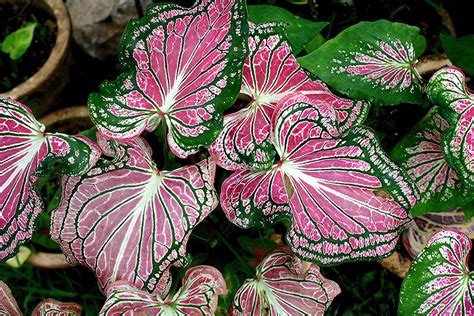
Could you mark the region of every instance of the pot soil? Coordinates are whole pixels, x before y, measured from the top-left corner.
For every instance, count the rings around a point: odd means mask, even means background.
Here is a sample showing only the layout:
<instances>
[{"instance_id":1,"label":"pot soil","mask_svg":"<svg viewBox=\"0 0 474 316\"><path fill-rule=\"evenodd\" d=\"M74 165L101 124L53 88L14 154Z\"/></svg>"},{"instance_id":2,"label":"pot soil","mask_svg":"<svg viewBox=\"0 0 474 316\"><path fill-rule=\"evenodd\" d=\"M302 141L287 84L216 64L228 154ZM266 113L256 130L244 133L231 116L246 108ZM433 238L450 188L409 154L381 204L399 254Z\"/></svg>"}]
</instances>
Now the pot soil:
<instances>
[{"instance_id":1,"label":"pot soil","mask_svg":"<svg viewBox=\"0 0 474 316\"><path fill-rule=\"evenodd\" d=\"M37 24L31 46L21 58L15 61L11 60L7 54L0 52L0 98L10 97L27 104L33 111L35 115L40 116L50 111L60 93L68 82L68 76L67 57L69 52L70 32L70 23L67 11L61 0L0 0L0 41L4 40L7 35L28 23L36 20Z\"/></svg>"}]
</instances>

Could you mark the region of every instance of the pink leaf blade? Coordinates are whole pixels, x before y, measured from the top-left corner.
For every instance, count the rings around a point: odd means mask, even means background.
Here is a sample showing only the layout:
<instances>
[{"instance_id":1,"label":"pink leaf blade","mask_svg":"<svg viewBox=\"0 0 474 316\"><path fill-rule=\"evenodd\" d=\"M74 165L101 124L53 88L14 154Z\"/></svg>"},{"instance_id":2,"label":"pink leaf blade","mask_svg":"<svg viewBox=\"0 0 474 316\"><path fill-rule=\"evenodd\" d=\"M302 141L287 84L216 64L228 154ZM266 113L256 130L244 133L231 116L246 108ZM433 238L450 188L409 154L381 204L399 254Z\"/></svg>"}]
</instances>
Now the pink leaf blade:
<instances>
[{"instance_id":1,"label":"pink leaf blade","mask_svg":"<svg viewBox=\"0 0 474 316\"><path fill-rule=\"evenodd\" d=\"M472 247L472 243L468 236L460 232L444 229L433 235L428 242L427 246L414 260L401 288L399 314L415 314L438 315L442 314L453 315L469 315L474 313L474 281L473 272L469 272L468 261L470 252Z\"/></svg>"},{"instance_id":2,"label":"pink leaf blade","mask_svg":"<svg viewBox=\"0 0 474 316\"><path fill-rule=\"evenodd\" d=\"M428 84L428 96L433 103L439 105L441 115L452 125L444 132L442 144L448 162L456 171L459 177L465 182L468 187L474 187L474 96L468 89L465 82L466 80L464 73L456 67L447 67L438 71L433 75Z\"/></svg>"},{"instance_id":3,"label":"pink leaf blade","mask_svg":"<svg viewBox=\"0 0 474 316\"><path fill-rule=\"evenodd\" d=\"M246 281L236 294L232 306L231 315L295 315L299 314L316 315L323 315L333 300L340 292L339 286L334 282L322 276L317 265L311 264L307 270L302 268L304 263L287 248L279 248L266 256L257 268L255 279Z\"/></svg>"},{"instance_id":4,"label":"pink leaf blade","mask_svg":"<svg viewBox=\"0 0 474 316\"><path fill-rule=\"evenodd\" d=\"M222 127L223 111L230 106L237 94L241 80L241 70L246 54L247 27L245 23L246 17L245 4L240 0L225 0L218 3L210 0L196 2L194 6L188 9L174 4L158 4L152 7L142 20L130 23L126 30L120 46L119 58L126 71L113 82L105 82L100 93L91 94L88 102L92 120L106 137L124 140L135 138L145 130L153 131L162 120L167 124L169 132L168 136L170 148L177 156L184 158L190 154L197 152L200 146L209 146L217 137Z\"/></svg>"},{"instance_id":5,"label":"pink leaf blade","mask_svg":"<svg viewBox=\"0 0 474 316\"><path fill-rule=\"evenodd\" d=\"M32 313L32 316L80 316L82 313L82 307L76 303L65 303L58 301L54 299L45 299L36 307Z\"/></svg>"},{"instance_id":6,"label":"pink leaf blade","mask_svg":"<svg viewBox=\"0 0 474 316\"><path fill-rule=\"evenodd\" d=\"M19 316L23 315L19 307L15 298L14 298L10 289L3 281L0 281L0 314L7 316Z\"/></svg>"},{"instance_id":7,"label":"pink leaf blade","mask_svg":"<svg viewBox=\"0 0 474 316\"><path fill-rule=\"evenodd\" d=\"M204 160L195 165L188 166L172 171L158 171L151 158L148 145L138 137L133 143L124 146L124 156L111 162L103 161L83 177L71 177L63 179L63 191L60 205L53 213L51 237L60 244L69 261L86 265L96 273L100 287L104 290L108 285L117 280L125 280L133 284L138 288L146 288L149 292L161 293L166 292L169 287L169 267L183 265L186 260L186 244L192 229L208 215L217 205L217 197L213 185L215 173L215 163L212 159ZM113 264L109 264L111 257L116 258Z\"/></svg>"},{"instance_id":8,"label":"pink leaf blade","mask_svg":"<svg viewBox=\"0 0 474 316\"><path fill-rule=\"evenodd\" d=\"M209 266L196 266L189 269L186 273L183 279L181 288L173 295L169 295L164 299L159 296L140 290L133 286L123 281L114 282L109 287L106 301L99 315L113 315L131 312L158 315L170 315L168 313L184 315L209 315L213 314L217 306L217 297L226 293L227 289L223 276L216 268Z\"/></svg>"},{"instance_id":9,"label":"pink leaf blade","mask_svg":"<svg viewBox=\"0 0 474 316\"><path fill-rule=\"evenodd\" d=\"M399 163L408 173L417 186L420 192L420 199L411 212L415 217L421 215L427 211L431 212L442 211L458 207L467 203L470 198L466 187L456 173L456 171L447 162L443 152L442 143L443 135L450 125L439 113L439 107L433 107L428 113L396 146L391 155L395 162Z\"/></svg>"},{"instance_id":10,"label":"pink leaf blade","mask_svg":"<svg viewBox=\"0 0 474 316\"><path fill-rule=\"evenodd\" d=\"M365 260L369 258L382 258L391 253L397 243L400 231L410 221L407 212L416 200L416 192L411 183L407 181L403 171L387 159L373 133L362 127L354 127L339 141L321 140L320 151L292 160L284 169L291 179L295 192L289 203L293 211L293 224L287 238L296 254L308 260L315 261L324 266L339 262Z\"/></svg>"},{"instance_id":11,"label":"pink leaf blade","mask_svg":"<svg viewBox=\"0 0 474 316\"><path fill-rule=\"evenodd\" d=\"M0 100L0 136L3 140L0 149L0 261L5 260L14 255L20 245L31 238L34 230L36 219L43 208L42 202L34 186L39 175L48 168L56 168L60 173L74 175L83 173L90 169L99 158L101 152L97 145L85 137L81 136L72 136L45 132L45 127L35 119L30 110L24 105L10 99Z\"/></svg>"},{"instance_id":12,"label":"pink leaf blade","mask_svg":"<svg viewBox=\"0 0 474 316\"><path fill-rule=\"evenodd\" d=\"M255 227L264 227L268 224L272 224L287 216L290 211L288 203L289 199L285 187L285 181L282 173L275 168L270 171L236 171L228 178L223 182L220 196L221 206L229 221L242 228Z\"/></svg>"}]
</instances>

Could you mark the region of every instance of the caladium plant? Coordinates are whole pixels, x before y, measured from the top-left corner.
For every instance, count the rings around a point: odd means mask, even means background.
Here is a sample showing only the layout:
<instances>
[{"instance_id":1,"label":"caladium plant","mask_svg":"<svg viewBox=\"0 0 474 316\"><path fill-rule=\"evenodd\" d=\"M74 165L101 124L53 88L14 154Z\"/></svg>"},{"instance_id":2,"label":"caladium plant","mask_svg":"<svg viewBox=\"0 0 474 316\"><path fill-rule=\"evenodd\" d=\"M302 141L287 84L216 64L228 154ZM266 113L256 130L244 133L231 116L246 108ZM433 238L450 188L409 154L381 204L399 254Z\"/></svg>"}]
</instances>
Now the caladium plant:
<instances>
[{"instance_id":1,"label":"caladium plant","mask_svg":"<svg viewBox=\"0 0 474 316\"><path fill-rule=\"evenodd\" d=\"M468 236L460 232L448 230L442 230L431 237L425 249L418 255L402 285L399 310L399 315L413 315L417 314L428 315L472 315L474 311L474 274L469 271L468 261L472 243Z\"/></svg>"},{"instance_id":2,"label":"caladium plant","mask_svg":"<svg viewBox=\"0 0 474 316\"><path fill-rule=\"evenodd\" d=\"M77 316L81 315L82 310L81 306L75 303L65 303L52 299L45 299L37 305L33 312L32 311L32 316ZM10 289L4 282L0 281L0 315L9 316L22 316L23 314L18 306L17 302L13 296Z\"/></svg>"},{"instance_id":3,"label":"caladium plant","mask_svg":"<svg viewBox=\"0 0 474 316\"><path fill-rule=\"evenodd\" d=\"M42 170L57 164L63 174L76 175L82 174L91 168L100 157L100 150L97 145L87 138L82 136L71 136L63 134L46 132L44 125L37 121L28 107L16 101L7 99L8 100L0 100L0 136L2 140L0 148L0 260L5 260L13 256L18 249L19 245L30 239L33 233L36 219L43 209L43 205L40 197L34 186Z\"/></svg>"},{"instance_id":4,"label":"caladium plant","mask_svg":"<svg viewBox=\"0 0 474 316\"><path fill-rule=\"evenodd\" d=\"M306 263L298 258L287 248L279 248L267 255L257 268L255 279L247 280L237 292L234 299L231 312L232 315L323 315L333 299L340 293L340 288L336 283L325 278L321 273L317 265Z\"/></svg>"},{"instance_id":5,"label":"caladium plant","mask_svg":"<svg viewBox=\"0 0 474 316\"><path fill-rule=\"evenodd\" d=\"M428 97L436 104L440 106L441 115L451 124L443 135L443 147L446 158L448 162L455 170L469 188L474 188L474 95L470 93L465 83L465 76L463 72L455 67L448 67L440 70L433 75L428 85Z\"/></svg>"},{"instance_id":6,"label":"caladium plant","mask_svg":"<svg viewBox=\"0 0 474 316\"><path fill-rule=\"evenodd\" d=\"M430 212L426 213L422 216L415 217L411 224L402 236L403 244L410 256L414 258L425 248L428 241L435 233L443 229L448 229L462 232L472 239L474 238L474 218L466 219L463 210L454 209L441 212Z\"/></svg>"},{"instance_id":7,"label":"caladium plant","mask_svg":"<svg viewBox=\"0 0 474 316\"><path fill-rule=\"evenodd\" d=\"M313 80L310 75L300 67L292 53L289 45L282 35L284 31L282 26L272 23L257 25L252 25L249 40L249 49L250 53L244 65L241 93L251 98L248 106L234 113L226 115L224 119L224 128L217 139L209 149L211 154L216 156L218 165L228 170L243 170L248 169L259 170L268 168L273 164L276 151L271 143L270 136L272 129L271 120L278 101L286 95L297 92L307 95L313 95L319 99L332 105L337 111L337 120L341 122L339 128L342 132L352 125L360 124L365 120L369 107L367 102L357 101L341 98L331 93L325 84L318 80Z\"/></svg>"},{"instance_id":8,"label":"caladium plant","mask_svg":"<svg viewBox=\"0 0 474 316\"><path fill-rule=\"evenodd\" d=\"M110 283L119 280L125 280L140 288L145 288L150 292L163 293L169 289L169 267L174 266L182 266L186 261L186 243L193 228L207 216L217 205L217 196L213 186L215 167L215 162L210 158L197 164L170 171L158 170L151 156L151 150L145 140L138 138L126 145L112 144L99 135L98 139L106 154L116 154L112 161L100 160L95 167L81 177L68 177L63 179L61 202L57 209L53 211L51 233L52 239L59 243L71 263L78 263L88 266L95 271L101 288L105 290ZM110 258L114 258L114 264L109 264Z\"/></svg>"},{"instance_id":9,"label":"caladium plant","mask_svg":"<svg viewBox=\"0 0 474 316\"><path fill-rule=\"evenodd\" d=\"M421 245L427 237L415 228L433 228L433 218L449 218L453 228L473 231L469 223L460 222L461 207L467 219L473 207L472 176L473 97L465 85L465 77L459 69L450 67L437 72L426 88L416 66L425 45L418 28L386 21L366 22L350 27L306 56L299 57L314 34L285 34L306 25L317 33L327 24L301 21L292 16L288 26L280 21L289 12L277 11L275 19L257 13L270 7L252 7L249 12L257 24L248 21L245 0L202 0L187 9L175 4L154 4L142 19L130 22L120 43L119 60L123 71L113 82L106 81L88 100L90 116L98 131L89 132L90 138L47 132L26 106L12 100L0 100L0 261L14 256L20 244L30 240L37 218L43 207L35 184L46 169L56 169L63 175L58 202L51 215L50 237L60 245L68 262L87 266L94 272L106 300L100 314L177 314L206 315L215 313L219 295L227 293L226 281L215 267L198 265L209 258L188 255L187 244L192 236L214 247L221 239L241 265L237 272L220 252L215 265L234 278L220 310L237 315L324 314L341 288L321 275L318 265L332 265L355 261L383 259L392 253L404 228L409 227L406 235ZM472 274L467 271L468 238L460 233L445 231L434 236L415 262L402 290L400 313L447 311L472 312ZM429 105L428 100L436 105L395 147L389 159L372 129L364 126L371 103L376 106L405 102ZM276 242L264 243L254 258L241 257L225 236L224 216L241 228L267 228L282 220L285 231L277 233ZM14 315L21 314L7 287L0 282L1 308ZM62 313L63 305L48 299L34 311L39 314ZM77 305L72 304L66 315L81 313ZM198 236L193 230L199 225L208 236ZM283 242L287 245L265 255L266 251ZM211 214L220 202L223 212ZM411 215L427 214L415 220L414 227ZM216 172L216 165L234 173L222 171ZM183 286L176 290L179 279Z\"/></svg>"},{"instance_id":10,"label":"caladium plant","mask_svg":"<svg viewBox=\"0 0 474 316\"><path fill-rule=\"evenodd\" d=\"M429 112L418 124L412 131L405 136L392 152L392 158L407 170L410 176L416 184L422 197L411 211L412 215L421 215L426 212L443 211L458 207L465 206L469 208L469 203L474 199L474 195L467 187L464 181L459 178L454 168L449 165L442 150L448 145L443 144L443 136L450 125L439 113L439 108L435 106Z\"/></svg>"},{"instance_id":11,"label":"caladium plant","mask_svg":"<svg viewBox=\"0 0 474 316\"><path fill-rule=\"evenodd\" d=\"M152 7L140 21L131 21L125 31L119 50L119 61L126 70L114 82L105 82L101 87L101 92L91 94L88 101L91 118L99 129L106 137L124 140L132 139L145 131L154 131L160 123L168 126L168 142L172 151L181 158L196 152L200 146L209 146L218 135L222 127L222 112L233 103L241 83L241 68L246 56L246 46L247 30L245 5L243 0L232 0L218 1L206 0L198 2L188 10L176 4L160 4Z\"/></svg>"},{"instance_id":12,"label":"caladium plant","mask_svg":"<svg viewBox=\"0 0 474 316\"><path fill-rule=\"evenodd\" d=\"M340 134L336 111L324 98L310 97L300 94L292 94L280 100L272 118L275 148L280 158L279 162L266 171L237 171L224 181L221 192L222 207L229 220L242 227L259 226L284 218L291 219L291 226L286 239L295 254L305 259L325 265L352 260L361 260L384 257L392 251L398 239L399 230L409 221L407 212L417 200L417 192L407 175L384 154L374 134L367 128L356 126Z\"/></svg>"},{"instance_id":13,"label":"caladium plant","mask_svg":"<svg viewBox=\"0 0 474 316\"><path fill-rule=\"evenodd\" d=\"M181 288L173 295L169 294L163 297L138 289L126 282L120 281L111 284L107 289L107 299L99 315L116 315L126 313L130 311L134 313L146 315L209 315L213 314L217 306L217 296L226 294L227 288L225 281L221 273L213 267L209 266L195 266L187 271L183 279Z\"/></svg>"}]
</instances>

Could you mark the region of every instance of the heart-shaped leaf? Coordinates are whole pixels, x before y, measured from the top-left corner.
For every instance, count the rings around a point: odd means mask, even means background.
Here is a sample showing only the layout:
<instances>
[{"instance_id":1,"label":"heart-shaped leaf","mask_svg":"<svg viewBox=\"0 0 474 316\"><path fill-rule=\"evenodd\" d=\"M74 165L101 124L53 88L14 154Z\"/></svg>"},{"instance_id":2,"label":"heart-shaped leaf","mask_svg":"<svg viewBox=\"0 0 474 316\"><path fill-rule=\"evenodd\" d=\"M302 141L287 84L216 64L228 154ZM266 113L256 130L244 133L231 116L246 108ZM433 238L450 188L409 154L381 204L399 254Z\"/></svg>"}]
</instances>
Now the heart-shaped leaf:
<instances>
[{"instance_id":1,"label":"heart-shaped leaf","mask_svg":"<svg viewBox=\"0 0 474 316\"><path fill-rule=\"evenodd\" d=\"M402 285L400 296L400 303L398 311L399 315L474 315L474 274L468 270L468 260L472 245L471 240L464 233L447 230L443 230L432 236L426 247L413 262L409 271Z\"/></svg>"},{"instance_id":2,"label":"heart-shaped leaf","mask_svg":"<svg viewBox=\"0 0 474 316\"><path fill-rule=\"evenodd\" d=\"M427 212L431 212L442 211L462 206L474 198L469 192L457 175L454 169L450 167L446 161L441 144L443 133L448 129L449 124L438 112L438 108L434 107L429 112L396 146L392 153L392 159L406 169L420 191L420 199L410 212L415 216L419 216Z\"/></svg>"},{"instance_id":3,"label":"heart-shaped leaf","mask_svg":"<svg viewBox=\"0 0 474 316\"><path fill-rule=\"evenodd\" d=\"M412 258L415 258L425 247L429 239L437 232L443 229L448 229L462 232L472 239L474 238L474 218L467 220L462 209L454 209L445 211L433 213L429 212L414 219L403 234L402 240L405 248Z\"/></svg>"},{"instance_id":4,"label":"heart-shaped leaf","mask_svg":"<svg viewBox=\"0 0 474 316\"><path fill-rule=\"evenodd\" d=\"M442 146L445 153L447 162L455 169L458 176L464 181L466 185L472 188L474 187L474 95L470 93L465 83L465 76L462 71L455 67L447 67L438 71L433 75L428 84L428 96L433 103L440 106L440 112L451 125L444 133Z\"/></svg>"},{"instance_id":5,"label":"heart-shaped leaf","mask_svg":"<svg viewBox=\"0 0 474 316\"><path fill-rule=\"evenodd\" d=\"M323 315L333 300L340 292L338 284L322 276L317 265L306 263L294 256L288 248L280 248L267 255L259 265L254 279L246 281L236 294L233 302L231 315Z\"/></svg>"},{"instance_id":6,"label":"heart-shaped leaf","mask_svg":"<svg viewBox=\"0 0 474 316\"><path fill-rule=\"evenodd\" d=\"M341 136L338 127L336 112L329 104L297 93L280 100L273 118L275 148L281 160L269 172L239 172L224 181L221 196L223 209L230 221L245 227L256 222L263 224L287 217L291 220L291 226L286 238L295 254L307 260L326 265L346 261L367 260L384 257L392 251L398 239L399 230L409 221L407 212L417 200L416 189L406 174L387 158L373 132L361 126L352 127ZM260 184L258 188L252 191L262 179L274 180L275 184ZM257 203L265 206L261 211L253 212ZM289 207L285 203L290 195Z\"/></svg>"},{"instance_id":7,"label":"heart-shaped leaf","mask_svg":"<svg viewBox=\"0 0 474 316\"><path fill-rule=\"evenodd\" d=\"M414 103L422 103L422 85L421 77L413 67L416 60L415 47L419 38L419 28L399 23L395 23L384 20L372 22L361 22L348 28L332 39L326 42L318 50L298 59L301 65L316 75L332 87L352 98L369 100L377 104L387 105L398 104L403 102Z\"/></svg>"},{"instance_id":8,"label":"heart-shaped leaf","mask_svg":"<svg viewBox=\"0 0 474 316\"><path fill-rule=\"evenodd\" d=\"M119 281L111 284L107 290L107 299L103 307L100 312L100 315L113 315L135 313L146 315L212 315L216 309L218 295L225 295L227 292L227 287L224 279L221 273L213 267L209 266L195 266L187 271L182 281L182 286L177 293L173 295L169 295L165 298L143 291L123 281Z\"/></svg>"},{"instance_id":9,"label":"heart-shaped leaf","mask_svg":"<svg viewBox=\"0 0 474 316\"><path fill-rule=\"evenodd\" d=\"M97 145L84 136L70 136L58 133L47 133L44 126L35 119L29 108L22 104L10 99L0 100L0 137L2 141L0 147L0 262L14 256L20 244L32 238L36 219L43 208L42 202L34 186L41 171L53 166L61 173L72 175L82 174L91 168L99 158L100 150Z\"/></svg>"},{"instance_id":10,"label":"heart-shaped leaf","mask_svg":"<svg viewBox=\"0 0 474 316\"><path fill-rule=\"evenodd\" d=\"M88 102L91 118L101 132L108 138L126 140L140 135L144 130L153 131L163 119L169 128L168 142L172 151L181 158L196 152L200 146L209 146L216 138L222 128L223 111L231 105L237 95L241 82L241 69L246 56L247 29L245 4L243 0L228 0L218 1L206 0L199 1L191 8L187 9L175 4L157 4L150 8L145 17L138 21L131 21L125 31L120 45L119 60L126 71L113 82L105 82L101 87L101 92L90 95Z\"/></svg>"},{"instance_id":11,"label":"heart-shaped leaf","mask_svg":"<svg viewBox=\"0 0 474 316\"><path fill-rule=\"evenodd\" d=\"M210 153L217 157L218 165L228 170L241 170L250 169L259 170L266 169L274 163L275 151L270 140L271 128L271 119L277 102L283 97L294 92L298 92L309 95L315 95L318 100L331 104L338 112L338 119L343 122L341 130L346 129L350 126L362 123L365 119L369 108L369 103L341 98L335 95L320 81L312 80L296 61L287 42L282 36L284 32L281 26L271 23L251 27L251 34L249 38L249 46L250 54L244 65L241 93L250 97L251 101L248 106L234 113L224 116L224 129L210 148Z\"/></svg>"},{"instance_id":12,"label":"heart-shaped leaf","mask_svg":"<svg viewBox=\"0 0 474 316\"><path fill-rule=\"evenodd\" d=\"M136 138L132 143L118 147L116 158L112 161L102 160L83 177L70 177L63 180L61 201L58 208L53 211L51 234L52 239L60 244L69 261L86 265L96 272L101 289L105 289L111 282L118 280L128 281L138 288L157 293L166 292L169 286L169 267L180 266L186 262L186 244L193 228L207 216L216 206L218 202L213 186L215 170L215 163L212 159L204 160L197 164L183 167L173 171L159 171L151 158L151 151L144 139ZM104 151L111 154L111 146ZM103 140L99 140L99 144L104 144Z\"/></svg>"},{"instance_id":13,"label":"heart-shaped leaf","mask_svg":"<svg viewBox=\"0 0 474 316\"><path fill-rule=\"evenodd\" d=\"M0 313L1 315L10 316L15 316L22 315L22 312L20 310L16 300L13 296L9 287L2 281L0 281Z\"/></svg>"},{"instance_id":14,"label":"heart-shaped leaf","mask_svg":"<svg viewBox=\"0 0 474 316\"><path fill-rule=\"evenodd\" d=\"M82 308L79 304L69 302L65 303L52 299L46 299L41 302L34 310L32 313L32 316L80 316L82 312Z\"/></svg>"}]
</instances>

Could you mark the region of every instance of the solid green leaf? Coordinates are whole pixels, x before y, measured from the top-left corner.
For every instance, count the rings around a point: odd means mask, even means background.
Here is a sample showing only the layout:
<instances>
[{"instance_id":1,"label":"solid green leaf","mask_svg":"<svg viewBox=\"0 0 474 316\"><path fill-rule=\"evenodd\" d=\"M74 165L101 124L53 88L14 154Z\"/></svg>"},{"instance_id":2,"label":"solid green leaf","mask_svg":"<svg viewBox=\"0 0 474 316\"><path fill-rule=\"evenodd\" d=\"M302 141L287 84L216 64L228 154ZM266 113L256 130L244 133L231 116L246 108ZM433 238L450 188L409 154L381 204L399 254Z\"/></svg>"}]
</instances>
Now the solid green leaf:
<instances>
[{"instance_id":1,"label":"solid green leaf","mask_svg":"<svg viewBox=\"0 0 474 316\"><path fill-rule=\"evenodd\" d=\"M320 48L305 56L298 59L300 64L335 89L355 99L365 99L379 105L393 105L403 103L423 103L422 96L422 81L420 76L414 68L417 52L423 50L423 40L419 35L419 28L399 23L395 23L384 20L373 22L362 22L348 28L332 39L323 44Z\"/></svg>"},{"instance_id":2,"label":"solid green leaf","mask_svg":"<svg viewBox=\"0 0 474 316\"><path fill-rule=\"evenodd\" d=\"M37 24L36 22L32 22L17 30L8 35L4 40L1 46L3 52L8 54L12 60L16 60L20 58L27 50L30 46L33 38L35 27L36 29Z\"/></svg>"},{"instance_id":3,"label":"solid green leaf","mask_svg":"<svg viewBox=\"0 0 474 316\"><path fill-rule=\"evenodd\" d=\"M301 52L312 39L324 29L328 24L327 22L316 22L305 19L295 15L283 8L269 5L254 5L252 6L248 6L249 21L259 24L270 22L283 22L287 24L286 32L287 32L288 41L292 49L293 54L296 55Z\"/></svg>"},{"instance_id":4,"label":"solid green leaf","mask_svg":"<svg viewBox=\"0 0 474 316\"><path fill-rule=\"evenodd\" d=\"M325 39L321 34L318 34L306 45L305 50L306 53L310 53L315 50L317 49L324 44L326 40Z\"/></svg>"},{"instance_id":5,"label":"solid green leaf","mask_svg":"<svg viewBox=\"0 0 474 316\"><path fill-rule=\"evenodd\" d=\"M472 76L474 76L474 34L458 38L453 38L447 35L441 34L440 37L442 46L449 59L451 60L453 64L463 69L467 73Z\"/></svg>"}]
</instances>

